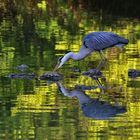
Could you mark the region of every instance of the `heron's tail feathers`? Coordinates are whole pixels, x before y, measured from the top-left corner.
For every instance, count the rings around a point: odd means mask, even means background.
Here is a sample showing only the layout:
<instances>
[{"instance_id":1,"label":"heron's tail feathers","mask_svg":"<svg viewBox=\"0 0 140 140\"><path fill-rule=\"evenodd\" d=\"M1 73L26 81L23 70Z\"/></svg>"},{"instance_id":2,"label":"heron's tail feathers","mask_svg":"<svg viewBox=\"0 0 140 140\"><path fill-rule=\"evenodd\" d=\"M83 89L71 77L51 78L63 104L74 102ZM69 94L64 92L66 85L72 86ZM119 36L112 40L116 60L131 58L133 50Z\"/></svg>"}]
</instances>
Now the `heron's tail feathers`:
<instances>
[{"instance_id":1,"label":"heron's tail feathers","mask_svg":"<svg viewBox=\"0 0 140 140\"><path fill-rule=\"evenodd\" d=\"M125 113L127 110L125 106L120 106L122 107L117 107L117 112L120 113Z\"/></svg>"},{"instance_id":2,"label":"heron's tail feathers","mask_svg":"<svg viewBox=\"0 0 140 140\"><path fill-rule=\"evenodd\" d=\"M124 44L125 45L129 43L129 40L122 37L118 37L120 38L117 40L119 40L119 44Z\"/></svg>"},{"instance_id":3,"label":"heron's tail feathers","mask_svg":"<svg viewBox=\"0 0 140 140\"><path fill-rule=\"evenodd\" d=\"M128 40L124 38L119 36L118 41L118 42L115 46L119 48L121 48L129 43L129 40Z\"/></svg>"}]
</instances>

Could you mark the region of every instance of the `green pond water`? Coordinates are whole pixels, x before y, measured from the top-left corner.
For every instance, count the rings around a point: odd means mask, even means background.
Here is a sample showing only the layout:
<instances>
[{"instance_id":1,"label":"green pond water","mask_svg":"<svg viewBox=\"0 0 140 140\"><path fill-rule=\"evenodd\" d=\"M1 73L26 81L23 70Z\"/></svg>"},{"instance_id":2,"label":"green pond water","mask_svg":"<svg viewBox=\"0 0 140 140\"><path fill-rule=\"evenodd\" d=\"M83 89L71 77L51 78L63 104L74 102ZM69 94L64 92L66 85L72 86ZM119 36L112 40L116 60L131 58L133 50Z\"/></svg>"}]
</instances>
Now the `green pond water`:
<instances>
[{"instance_id":1,"label":"green pond water","mask_svg":"<svg viewBox=\"0 0 140 140\"><path fill-rule=\"evenodd\" d=\"M75 2L71 0L66 1L62 0L29 0L17 0L7 1L2 0L0 3L0 140L108 140L140 140L140 77L134 78L128 77L128 69L135 69L140 70L140 26L137 3L134 4L130 1L124 1L124 7L118 6L122 3L112 1L109 6L105 1L100 3L95 0L92 2L88 0L85 2L81 0ZM64 66L57 71L64 76L58 83L39 79L41 75L47 72L51 72L55 67L58 58L68 52L72 51L76 53L80 48L82 44L82 40L85 35L94 31L110 31L116 33L125 38L129 39L129 44L125 46L123 51L113 47L104 51L107 62L102 68L103 77L98 79L105 88L104 93L99 87L97 81L81 74L96 67L100 61L100 56L97 51L87 57L83 60L79 61L70 60L64 64ZM35 74L33 78L22 77L18 78L11 78L9 74ZM24 64L28 66L27 70L21 72L17 67ZM132 12L128 8L133 8Z\"/></svg>"}]
</instances>

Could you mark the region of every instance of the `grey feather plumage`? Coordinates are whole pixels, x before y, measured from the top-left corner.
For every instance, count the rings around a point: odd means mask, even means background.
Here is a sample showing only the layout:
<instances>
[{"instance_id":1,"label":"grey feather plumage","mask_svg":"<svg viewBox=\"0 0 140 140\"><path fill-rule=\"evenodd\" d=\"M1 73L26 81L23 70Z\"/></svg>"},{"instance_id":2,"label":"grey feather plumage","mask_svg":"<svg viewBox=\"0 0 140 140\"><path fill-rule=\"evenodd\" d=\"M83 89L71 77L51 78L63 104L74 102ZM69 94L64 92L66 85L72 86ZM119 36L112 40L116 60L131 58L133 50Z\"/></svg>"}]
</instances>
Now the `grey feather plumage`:
<instances>
[{"instance_id":1,"label":"grey feather plumage","mask_svg":"<svg viewBox=\"0 0 140 140\"><path fill-rule=\"evenodd\" d=\"M83 45L87 48L91 49L93 52L93 50L98 51L108 48L115 46L117 46L121 47L127 44L128 44L129 41L126 39L118 35L111 32L94 32L90 33L84 37L83 41Z\"/></svg>"}]
</instances>

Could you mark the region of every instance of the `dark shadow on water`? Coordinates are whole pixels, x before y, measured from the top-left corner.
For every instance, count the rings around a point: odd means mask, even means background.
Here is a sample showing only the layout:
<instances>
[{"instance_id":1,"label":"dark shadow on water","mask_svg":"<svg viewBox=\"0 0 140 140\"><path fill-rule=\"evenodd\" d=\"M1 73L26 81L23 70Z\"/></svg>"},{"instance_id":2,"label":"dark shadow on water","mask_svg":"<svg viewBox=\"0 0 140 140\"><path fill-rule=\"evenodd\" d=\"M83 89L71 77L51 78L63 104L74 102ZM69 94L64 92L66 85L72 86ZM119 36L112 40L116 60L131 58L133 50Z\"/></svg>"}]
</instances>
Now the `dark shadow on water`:
<instances>
[{"instance_id":1,"label":"dark shadow on water","mask_svg":"<svg viewBox=\"0 0 140 140\"><path fill-rule=\"evenodd\" d=\"M57 86L58 86L60 92L64 94L64 96L71 97L75 97L77 98L79 102L84 115L87 117L92 118L99 120L108 120L112 118L113 117L117 116L119 114L125 113L127 111L125 106L113 105L109 103L106 101L102 101L98 98L94 99L90 98L90 96L88 96L88 95L83 92L85 91L75 89L71 91L70 91L63 86L60 82L57 82Z\"/></svg>"}]
</instances>

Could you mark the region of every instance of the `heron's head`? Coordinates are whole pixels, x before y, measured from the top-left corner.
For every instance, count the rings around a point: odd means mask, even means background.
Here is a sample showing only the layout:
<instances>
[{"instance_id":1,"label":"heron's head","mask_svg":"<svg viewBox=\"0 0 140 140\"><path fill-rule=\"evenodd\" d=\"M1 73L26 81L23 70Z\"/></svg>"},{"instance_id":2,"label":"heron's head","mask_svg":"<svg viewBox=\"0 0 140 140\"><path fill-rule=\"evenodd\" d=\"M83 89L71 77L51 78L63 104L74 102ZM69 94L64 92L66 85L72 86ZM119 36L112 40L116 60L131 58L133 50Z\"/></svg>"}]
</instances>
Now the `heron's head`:
<instances>
[{"instance_id":1,"label":"heron's head","mask_svg":"<svg viewBox=\"0 0 140 140\"><path fill-rule=\"evenodd\" d=\"M54 71L55 71L61 67L64 63L64 61L62 61L63 57L62 55L61 57L59 57L56 65L54 69Z\"/></svg>"},{"instance_id":2,"label":"heron's head","mask_svg":"<svg viewBox=\"0 0 140 140\"><path fill-rule=\"evenodd\" d=\"M59 57L56 65L53 71L55 71L61 67L66 61L70 59L73 53L71 52L69 53L68 53L63 56Z\"/></svg>"}]
</instances>

